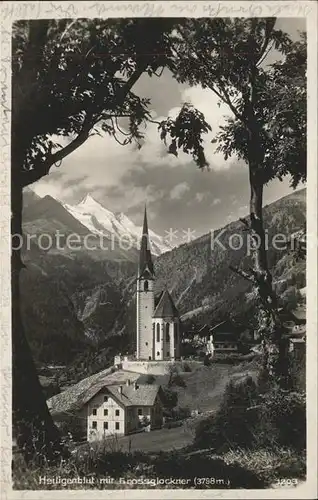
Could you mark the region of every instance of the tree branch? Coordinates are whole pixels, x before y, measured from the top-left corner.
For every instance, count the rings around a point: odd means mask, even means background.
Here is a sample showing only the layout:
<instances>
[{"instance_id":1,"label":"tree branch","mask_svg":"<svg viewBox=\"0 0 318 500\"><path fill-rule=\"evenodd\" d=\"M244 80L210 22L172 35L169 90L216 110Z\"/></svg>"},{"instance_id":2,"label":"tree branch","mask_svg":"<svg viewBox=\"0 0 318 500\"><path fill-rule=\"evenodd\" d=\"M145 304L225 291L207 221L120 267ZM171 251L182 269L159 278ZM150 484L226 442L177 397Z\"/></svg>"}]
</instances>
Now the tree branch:
<instances>
[{"instance_id":1,"label":"tree branch","mask_svg":"<svg viewBox=\"0 0 318 500\"><path fill-rule=\"evenodd\" d=\"M90 131L93 125L91 115L87 115L84 121L82 129L80 133L68 144L63 148L53 154L48 155L47 160L35 163L34 168L30 170L22 170L22 187L25 187L30 184L35 182L44 176L48 174L51 167L56 163L63 160L67 156L73 152L81 145L87 140Z\"/></svg>"},{"instance_id":2,"label":"tree branch","mask_svg":"<svg viewBox=\"0 0 318 500\"><path fill-rule=\"evenodd\" d=\"M274 28L276 21L275 19L268 19L266 23L265 34L265 38L258 57L258 62L255 64L257 65L259 64L268 46L270 39L271 34Z\"/></svg>"},{"instance_id":3,"label":"tree branch","mask_svg":"<svg viewBox=\"0 0 318 500\"><path fill-rule=\"evenodd\" d=\"M239 218L239 221L243 223L246 227L249 231L251 229L250 225L246 219L244 218Z\"/></svg>"},{"instance_id":4,"label":"tree branch","mask_svg":"<svg viewBox=\"0 0 318 500\"><path fill-rule=\"evenodd\" d=\"M96 114L93 113L94 103L87 112L81 131L76 138L63 148L52 155L49 155L46 160L34 164L34 168L30 170L22 170L22 187L24 187L35 182L49 173L50 168L56 163L62 161L67 156L73 152L86 141L89 136L89 132L96 122ZM115 97L109 108L110 110L115 108L115 106L121 106L134 85L138 80L147 67L147 62L143 62L134 72L128 80L119 88Z\"/></svg>"},{"instance_id":5,"label":"tree branch","mask_svg":"<svg viewBox=\"0 0 318 500\"><path fill-rule=\"evenodd\" d=\"M274 45L274 41L268 48L266 52L263 55L258 61L256 64L256 65L258 68L261 64L266 58L269 52L270 52Z\"/></svg>"},{"instance_id":6,"label":"tree branch","mask_svg":"<svg viewBox=\"0 0 318 500\"><path fill-rule=\"evenodd\" d=\"M215 89L210 87L221 99L228 105L233 113L237 119L244 123L246 122L246 121L243 115L237 111L237 110L233 104L223 84L221 81L218 81L218 84L221 89L223 93L223 96L215 91Z\"/></svg>"}]
</instances>

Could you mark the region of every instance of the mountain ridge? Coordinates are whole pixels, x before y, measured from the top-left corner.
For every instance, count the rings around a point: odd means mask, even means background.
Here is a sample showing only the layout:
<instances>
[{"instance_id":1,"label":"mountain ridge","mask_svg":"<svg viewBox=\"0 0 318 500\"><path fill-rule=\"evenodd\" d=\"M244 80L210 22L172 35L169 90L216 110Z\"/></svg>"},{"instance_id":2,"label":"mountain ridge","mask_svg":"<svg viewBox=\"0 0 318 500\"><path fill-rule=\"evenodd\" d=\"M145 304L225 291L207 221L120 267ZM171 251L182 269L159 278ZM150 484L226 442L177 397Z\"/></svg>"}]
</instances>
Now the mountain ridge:
<instances>
[{"instance_id":1,"label":"mountain ridge","mask_svg":"<svg viewBox=\"0 0 318 500\"><path fill-rule=\"evenodd\" d=\"M94 241L106 241L109 245L100 245L103 249L107 249L108 253L107 258L127 258L130 251L130 260L136 261L142 233L142 226L135 225L128 216L122 212L114 213L95 200L89 193L76 205L65 203L49 195L40 198L36 195L32 196L30 190L26 192L23 218L25 231L30 234L35 232L40 233L46 232L53 233L62 229L68 234L73 233L87 239L88 235ZM149 236L152 252L155 257L171 250L172 246L156 233L150 229ZM45 223L47 223L47 231L45 231Z\"/></svg>"}]
</instances>

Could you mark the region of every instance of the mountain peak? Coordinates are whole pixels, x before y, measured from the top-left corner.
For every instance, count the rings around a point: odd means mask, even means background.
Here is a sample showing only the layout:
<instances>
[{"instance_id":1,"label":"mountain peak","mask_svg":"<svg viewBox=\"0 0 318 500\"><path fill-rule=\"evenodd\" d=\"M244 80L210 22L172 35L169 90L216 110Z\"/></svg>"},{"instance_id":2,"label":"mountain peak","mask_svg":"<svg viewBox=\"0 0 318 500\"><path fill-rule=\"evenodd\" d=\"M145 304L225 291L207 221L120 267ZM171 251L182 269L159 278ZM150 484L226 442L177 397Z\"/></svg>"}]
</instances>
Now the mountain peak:
<instances>
[{"instance_id":1,"label":"mountain peak","mask_svg":"<svg viewBox=\"0 0 318 500\"><path fill-rule=\"evenodd\" d=\"M89 205L96 204L100 205L92 196L90 193L87 193L85 197L83 199L78 205L82 205L81 206L85 205Z\"/></svg>"}]
</instances>

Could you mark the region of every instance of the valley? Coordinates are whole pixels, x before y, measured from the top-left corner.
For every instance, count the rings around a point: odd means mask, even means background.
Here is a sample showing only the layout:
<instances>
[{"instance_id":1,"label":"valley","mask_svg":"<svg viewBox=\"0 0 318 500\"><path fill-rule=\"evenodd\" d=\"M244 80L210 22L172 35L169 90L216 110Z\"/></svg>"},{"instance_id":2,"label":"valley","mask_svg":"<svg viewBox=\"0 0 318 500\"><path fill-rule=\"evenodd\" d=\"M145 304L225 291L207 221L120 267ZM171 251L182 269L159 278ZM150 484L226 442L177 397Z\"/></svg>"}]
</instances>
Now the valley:
<instances>
[{"instance_id":1,"label":"valley","mask_svg":"<svg viewBox=\"0 0 318 500\"><path fill-rule=\"evenodd\" d=\"M126 353L133 352L135 325L135 282L138 250L134 248L120 256L115 248L112 254L99 251L57 249L43 250L34 243L22 253L26 267L21 274L22 313L27 335L35 358L39 366L50 364L65 364L67 368L67 379L75 382L79 376L89 375L110 365L116 352ZM220 246L211 247L211 235L206 235L161 254L154 259L157 292L167 286L181 313L184 328L194 325L211 324L221 321L228 316L243 320L254 303L249 284L229 269L229 265L248 268L251 259L247 254L246 241L240 250L232 250L226 243L233 234L244 234L244 226L239 220L220 229L220 242L225 245L225 250ZM78 209L77 218L56 200L50 197L38 199L27 193L24 212L24 233L38 234L42 231L54 233L58 228L68 234L76 232L83 237L89 233L89 229L78 216L93 205L90 214L97 210L94 200L88 198ZM265 226L270 236L279 233L290 235L306 228L306 190L302 189L264 208ZM269 262L281 300L305 286L305 262L296 262L292 254L285 250L279 251L270 246L268 252ZM109 211L101 207L100 212L108 214L103 223L110 232ZM138 228L130 226L130 234L138 234ZM125 221L125 227L130 225L122 214L119 220ZM95 212L95 217L101 221L102 215ZM117 235L121 226L118 221Z\"/></svg>"}]
</instances>

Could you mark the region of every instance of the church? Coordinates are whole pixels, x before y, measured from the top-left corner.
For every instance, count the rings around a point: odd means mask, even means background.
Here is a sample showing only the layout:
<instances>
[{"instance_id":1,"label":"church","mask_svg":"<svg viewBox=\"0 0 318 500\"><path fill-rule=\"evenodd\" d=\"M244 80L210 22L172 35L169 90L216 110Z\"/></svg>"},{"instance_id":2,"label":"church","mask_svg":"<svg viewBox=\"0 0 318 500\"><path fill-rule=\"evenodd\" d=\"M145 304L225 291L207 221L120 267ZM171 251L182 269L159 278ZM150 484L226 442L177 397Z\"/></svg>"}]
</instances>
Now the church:
<instances>
[{"instance_id":1,"label":"church","mask_svg":"<svg viewBox=\"0 0 318 500\"><path fill-rule=\"evenodd\" d=\"M139 262L137 280L137 295L136 300L137 314L136 337L136 356L137 360L153 361L170 361L180 358L180 321L178 311L168 290L163 290L156 305L155 304L155 293L154 289L155 281L155 275L151 252L148 230L147 213L145 208L142 236L141 240Z\"/></svg>"}]
</instances>

